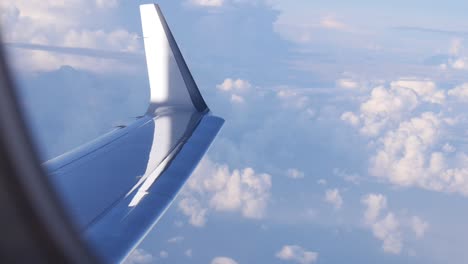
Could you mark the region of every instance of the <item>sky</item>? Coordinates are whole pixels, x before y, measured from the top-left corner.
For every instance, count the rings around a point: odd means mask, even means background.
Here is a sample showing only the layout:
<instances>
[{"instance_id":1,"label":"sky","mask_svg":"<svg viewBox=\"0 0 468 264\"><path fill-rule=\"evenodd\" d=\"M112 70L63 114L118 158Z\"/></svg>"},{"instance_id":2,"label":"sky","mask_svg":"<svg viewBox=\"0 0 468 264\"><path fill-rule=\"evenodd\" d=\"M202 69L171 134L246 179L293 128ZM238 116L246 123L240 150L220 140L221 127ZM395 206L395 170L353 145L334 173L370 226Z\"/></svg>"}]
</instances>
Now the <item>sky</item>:
<instances>
[{"instance_id":1,"label":"sky","mask_svg":"<svg viewBox=\"0 0 468 264\"><path fill-rule=\"evenodd\" d=\"M126 263L207 263L212 264L271 263L465 263L468 258L467 200L468 196L468 119L465 113L468 100L468 1L373 1L201 0L165 1L158 1L205 100L214 114L227 120L223 129L179 196L154 229L129 257ZM43 161L55 157L134 119L146 110L149 94L138 5L151 1L97 0L4 0L0 5L3 34L27 118Z\"/></svg>"}]
</instances>

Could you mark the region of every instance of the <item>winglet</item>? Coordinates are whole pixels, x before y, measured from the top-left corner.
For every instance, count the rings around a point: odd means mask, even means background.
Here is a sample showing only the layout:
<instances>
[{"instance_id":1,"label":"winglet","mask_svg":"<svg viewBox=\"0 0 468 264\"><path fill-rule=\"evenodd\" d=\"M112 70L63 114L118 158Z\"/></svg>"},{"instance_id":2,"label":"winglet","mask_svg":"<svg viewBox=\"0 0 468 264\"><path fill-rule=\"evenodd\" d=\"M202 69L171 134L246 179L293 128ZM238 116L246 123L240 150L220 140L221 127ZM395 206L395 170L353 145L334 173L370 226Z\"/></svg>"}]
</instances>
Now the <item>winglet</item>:
<instances>
[{"instance_id":1,"label":"winglet","mask_svg":"<svg viewBox=\"0 0 468 264\"><path fill-rule=\"evenodd\" d=\"M161 108L167 107L190 108L194 109L199 112L204 112L209 110L200 93L174 38L158 5L152 4L146 4L140 6L141 17L146 57L151 93L150 104L146 113L152 115Z\"/></svg>"}]
</instances>

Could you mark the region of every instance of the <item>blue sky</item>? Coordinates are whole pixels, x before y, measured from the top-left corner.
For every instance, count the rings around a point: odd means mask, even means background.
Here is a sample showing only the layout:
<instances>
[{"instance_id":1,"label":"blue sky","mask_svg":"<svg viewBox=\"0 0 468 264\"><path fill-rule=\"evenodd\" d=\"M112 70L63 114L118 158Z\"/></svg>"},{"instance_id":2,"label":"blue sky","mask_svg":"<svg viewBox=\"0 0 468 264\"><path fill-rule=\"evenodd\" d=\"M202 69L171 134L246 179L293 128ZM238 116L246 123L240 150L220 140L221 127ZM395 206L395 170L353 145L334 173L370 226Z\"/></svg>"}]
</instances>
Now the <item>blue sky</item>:
<instances>
[{"instance_id":1,"label":"blue sky","mask_svg":"<svg viewBox=\"0 0 468 264\"><path fill-rule=\"evenodd\" d=\"M185 188L160 222L129 259L128 263L207 263L218 264L241 263L463 263L468 257L465 246L468 242L466 205L468 193L468 120L465 114L468 101L468 20L465 13L468 3L461 1L430 3L426 1L328 1L322 4L316 1L246 0L188 0L159 2L206 101L214 113L226 119L223 130ZM149 1L90 0L56 1L8 1L2 1L1 18L6 29L3 33L14 66L28 118L44 160L56 156L131 120L145 111L149 93L142 44L138 5Z\"/></svg>"}]
</instances>

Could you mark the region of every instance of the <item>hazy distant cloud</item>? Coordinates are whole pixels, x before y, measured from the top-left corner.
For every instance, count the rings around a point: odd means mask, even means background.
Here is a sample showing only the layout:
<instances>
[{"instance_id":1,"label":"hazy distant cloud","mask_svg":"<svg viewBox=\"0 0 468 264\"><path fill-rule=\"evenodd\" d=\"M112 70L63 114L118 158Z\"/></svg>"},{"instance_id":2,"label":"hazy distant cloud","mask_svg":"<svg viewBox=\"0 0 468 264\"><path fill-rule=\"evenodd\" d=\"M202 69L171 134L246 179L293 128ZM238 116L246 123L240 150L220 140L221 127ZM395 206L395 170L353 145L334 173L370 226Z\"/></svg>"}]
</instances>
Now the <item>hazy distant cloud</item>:
<instances>
[{"instance_id":1,"label":"hazy distant cloud","mask_svg":"<svg viewBox=\"0 0 468 264\"><path fill-rule=\"evenodd\" d=\"M342 207L343 201L343 200L338 189L334 188L336 189L327 189L325 193L325 197L324 200L328 203L329 203L333 205L335 209L339 209Z\"/></svg>"},{"instance_id":2,"label":"hazy distant cloud","mask_svg":"<svg viewBox=\"0 0 468 264\"><path fill-rule=\"evenodd\" d=\"M188 2L192 5L196 6L211 7L219 7L223 6L223 5L225 1L223 0L188 0Z\"/></svg>"},{"instance_id":3,"label":"hazy distant cloud","mask_svg":"<svg viewBox=\"0 0 468 264\"><path fill-rule=\"evenodd\" d=\"M142 48L136 34L122 29L97 30L96 25L92 23L94 17L109 16L109 13L99 8L89 8L89 6L110 7L117 5L117 0L105 1L96 0L70 1L65 5L60 1L47 0L45 1L8 0L0 2L0 18L4 28L3 41L11 43L38 44L45 46L98 49L119 52L124 51L133 52ZM75 68L93 71L98 73L107 72L129 72L135 65L127 65L122 62L104 58L81 57L76 54L50 53L45 50L10 50L15 62L14 66L22 71L50 71L58 69L64 65L69 65ZM82 10L90 10L85 12Z\"/></svg>"},{"instance_id":4,"label":"hazy distant cloud","mask_svg":"<svg viewBox=\"0 0 468 264\"><path fill-rule=\"evenodd\" d=\"M211 262L211 264L237 264L239 263L234 260L234 259L227 257L215 257Z\"/></svg>"},{"instance_id":5,"label":"hazy distant cloud","mask_svg":"<svg viewBox=\"0 0 468 264\"><path fill-rule=\"evenodd\" d=\"M464 83L448 91L448 95L451 96L452 96L457 100L463 101L464 102L468 102L468 83Z\"/></svg>"},{"instance_id":6,"label":"hazy distant cloud","mask_svg":"<svg viewBox=\"0 0 468 264\"><path fill-rule=\"evenodd\" d=\"M319 23L321 27L329 29L342 30L348 30L349 28L349 26L348 26L342 22L337 20L334 16L326 16L321 18Z\"/></svg>"},{"instance_id":7,"label":"hazy distant cloud","mask_svg":"<svg viewBox=\"0 0 468 264\"><path fill-rule=\"evenodd\" d=\"M163 258L164 259L169 257L169 255L167 251L163 250L159 253L160 258Z\"/></svg>"},{"instance_id":8,"label":"hazy distant cloud","mask_svg":"<svg viewBox=\"0 0 468 264\"><path fill-rule=\"evenodd\" d=\"M355 90L359 88L359 84L358 82L351 79L340 79L336 81L338 87L345 89L351 90Z\"/></svg>"},{"instance_id":9,"label":"hazy distant cloud","mask_svg":"<svg viewBox=\"0 0 468 264\"><path fill-rule=\"evenodd\" d=\"M287 176L292 179L300 179L304 178L304 172L301 171L295 168L291 168L287 170Z\"/></svg>"},{"instance_id":10,"label":"hazy distant cloud","mask_svg":"<svg viewBox=\"0 0 468 264\"><path fill-rule=\"evenodd\" d=\"M347 123L351 124L353 126L358 126L360 124L360 120L358 116L355 114L351 112L344 112L341 116L341 120L345 121Z\"/></svg>"},{"instance_id":11,"label":"hazy distant cloud","mask_svg":"<svg viewBox=\"0 0 468 264\"><path fill-rule=\"evenodd\" d=\"M127 258L124 262L124 264L147 264L152 263L154 259L153 255L152 255L144 250L139 248L136 249L132 251L132 252Z\"/></svg>"},{"instance_id":12,"label":"hazy distant cloud","mask_svg":"<svg viewBox=\"0 0 468 264\"><path fill-rule=\"evenodd\" d=\"M422 238L425 234L426 230L429 228L429 224L418 216L413 216L411 219L411 227L417 238Z\"/></svg>"},{"instance_id":13,"label":"hazy distant cloud","mask_svg":"<svg viewBox=\"0 0 468 264\"><path fill-rule=\"evenodd\" d=\"M190 258L191 258L193 254L193 250L191 249L187 249L184 253L184 255Z\"/></svg>"},{"instance_id":14,"label":"hazy distant cloud","mask_svg":"<svg viewBox=\"0 0 468 264\"><path fill-rule=\"evenodd\" d=\"M296 245L284 245L281 249L281 250L276 253L276 257L282 260L296 262L296 263L305 264L309 264L314 263L316 262L318 258L318 254L317 252L309 251L306 250L300 246Z\"/></svg>"},{"instance_id":15,"label":"hazy distant cloud","mask_svg":"<svg viewBox=\"0 0 468 264\"><path fill-rule=\"evenodd\" d=\"M179 243L183 241L184 239L184 237L182 236L175 236L177 237L173 237L167 240L169 241L166 242L171 243Z\"/></svg>"},{"instance_id":16,"label":"hazy distant cloud","mask_svg":"<svg viewBox=\"0 0 468 264\"><path fill-rule=\"evenodd\" d=\"M382 247L385 252L395 254L399 254L401 251L403 246L401 233L399 223L392 212L390 212L384 216L380 213L387 208L387 202L386 197L380 194L370 194L362 198L361 202L366 206L364 217L365 222L372 230L374 236L383 242Z\"/></svg>"},{"instance_id":17,"label":"hazy distant cloud","mask_svg":"<svg viewBox=\"0 0 468 264\"><path fill-rule=\"evenodd\" d=\"M188 216L189 216L189 223L194 226L200 227L204 226L206 222L207 208L203 207L202 206L198 200L192 196L187 196L179 201L178 207L182 212L184 214Z\"/></svg>"},{"instance_id":18,"label":"hazy distant cloud","mask_svg":"<svg viewBox=\"0 0 468 264\"><path fill-rule=\"evenodd\" d=\"M119 2L118 0L96 0L96 3L97 7L102 8L114 8L118 6Z\"/></svg>"},{"instance_id":19,"label":"hazy distant cloud","mask_svg":"<svg viewBox=\"0 0 468 264\"><path fill-rule=\"evenodd\" d=\"M417 238L422 238L430 225L419 216L413 216L409 219L403 215L404 216L397 217L395 213L387 209L387 199L384 195L371 193L361 198L361 203L366 206L364 213L364 224L371 229L374 236L378 239L382 241L382 248L385 252L393 254L400 254L403 247L403 240L404 238L403 229L410 230L415 234Z\"/></svg>"}]
</instances>

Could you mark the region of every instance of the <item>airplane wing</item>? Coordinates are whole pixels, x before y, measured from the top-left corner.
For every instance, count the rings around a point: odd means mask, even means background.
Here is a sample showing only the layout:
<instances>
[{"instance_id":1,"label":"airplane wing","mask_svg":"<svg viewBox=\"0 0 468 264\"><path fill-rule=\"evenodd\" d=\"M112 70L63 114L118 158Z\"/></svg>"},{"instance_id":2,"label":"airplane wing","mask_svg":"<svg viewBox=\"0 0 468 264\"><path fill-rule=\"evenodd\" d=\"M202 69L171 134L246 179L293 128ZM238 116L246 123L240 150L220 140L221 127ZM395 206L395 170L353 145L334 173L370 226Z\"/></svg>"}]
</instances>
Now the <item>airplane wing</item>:
<instances>
[{"instance_id":1,"label":"airplane wing","mask_svg":"<svg viewBox=\"0 0 468 264\"><path fill-rule=\"evenodd\" d=\"M145 115L126 127L121 127L77 149L46 162L45 165L63 201L65 207L78 226L84 237L102 260L112 263L123 261L152 228L168 208L208 148L223 124L224 120L211 114L199 91L168 26L158 6L153 4L140 5L144 42L150 86L150 101Z\"/></svg>"}]
</instances>

